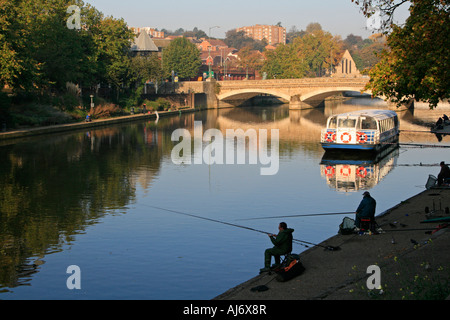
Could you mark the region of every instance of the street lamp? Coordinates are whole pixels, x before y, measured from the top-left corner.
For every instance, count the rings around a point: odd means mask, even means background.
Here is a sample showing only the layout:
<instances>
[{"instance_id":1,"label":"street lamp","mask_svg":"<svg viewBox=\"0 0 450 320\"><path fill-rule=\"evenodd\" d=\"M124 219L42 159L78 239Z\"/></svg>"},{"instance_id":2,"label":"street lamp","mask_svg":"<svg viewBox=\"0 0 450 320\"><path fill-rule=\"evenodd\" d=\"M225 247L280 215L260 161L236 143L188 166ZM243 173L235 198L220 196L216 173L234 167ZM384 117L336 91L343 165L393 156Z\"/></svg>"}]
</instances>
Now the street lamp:
<instances>
[{"instance_id":1,"label":"street lamp","mask_svg":"<svg viewBox=\"0 0 450 320\"><path fill-rule=\"evenodd\" d=\"M94 102L93 101L94 95L90 94L92 95L90 95L91 101L90 105L91 111L91 113L94 107Z\"/></svg>"}]
</instances>

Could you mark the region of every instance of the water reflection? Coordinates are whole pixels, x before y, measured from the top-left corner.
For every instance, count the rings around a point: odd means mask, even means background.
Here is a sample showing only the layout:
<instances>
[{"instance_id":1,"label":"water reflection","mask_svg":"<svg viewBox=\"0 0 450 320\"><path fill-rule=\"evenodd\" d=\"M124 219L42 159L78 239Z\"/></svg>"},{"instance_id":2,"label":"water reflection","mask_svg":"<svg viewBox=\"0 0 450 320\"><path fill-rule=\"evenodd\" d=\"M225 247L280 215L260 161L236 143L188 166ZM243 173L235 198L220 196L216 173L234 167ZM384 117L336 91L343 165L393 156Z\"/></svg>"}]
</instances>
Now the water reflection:
<instances>
[{"instance_id":1,"label":"water reflection","mask_svg":"<svg viewBox=\"0 0 450 320\"><path fill-rule=\"evenodd\" d=\"M14 287L27 283L30 276L39 270L43 260L35 258L60 251L63 245L72 242L77 234L84 233L87 227L98 222L106 214L116 210L125 214L127 206L136 199L136 190L137 184L147 190L151 188L152 181L158 177L163 156L170 152L171 141L169 136L173 130L181 126L190 126L193 121L193 115L160 120L158 126L153 122L145 122L134 125L116 126L72 134L57 135L28 139L27 142L12 144L1 147L0 158L0 183L2 190L0 197L0 287Z\"/></svg>"},{"instance_id":2,"label":"water reflection","mask_svg":"<svg viewBox=\"0 0 450 320\"><path fill-rule=\"evenodd\" d=\"M367 190L371 189L381 181L396 165L399 154L399 150L397 146L385 149L381 152L377 154L347 154L332 152L326 152L323 157L320 165L322 176L330 187L342 192L352 192L362 190Z\"/></svg>"},{"instance_id":3,"label":"water reflection","mask_svg":"<svg viewBox=\"0 0 450 320\"><path fill-rule=\"evenodd\" d=\"M94 130L30 138L23 140L3 142L0 151L0 290L14 292L13 288L32 287L38 292L47 292L54 274L44 275L41 283L33 284L43 270L65 269L69 263L64 256L72 245L80 245L78 261L92 267L114 265L116 269L97 271L97 287L92 294L93 298L109 298L117 286L126 291L121 298L153 298L145 288L137 289L129 278L119 278L124 270L137 273L144 270L138 282L155 286L161 284L167 292L155 292L156 298L209 298L247 279L254 274L250 269L259 270L260 254L268 244L250 236L229 237L228 230L207 229L202 224L147 210L146 201L205 216L214 215L221 220L272 213L292 213L313 208L320 211L322 193L329 192L328 197L337 204L341 199L336 191L375 188L391 177L403 149L395 150L380 159L355 159L361 163L338 163L326 158L320 143L320 132L329 115L368 107L352 102L329 102L323 108L304 110L289 110L289 106L258 107L211 110L173 117L114 126ZM262 178L252 166L175 166L171 160L171 152L176 142L171 141L172 132L181 127L193 132L195 121L202 121L204 129L216 128L224 132L228 129L280 129L280 172L275 176ZM401 128L400 142L434 144L438 141L429 131L428 123L434 123L433 117L410 111L399 111ZM316 243L326 236L323 224L304 222L297 229L309 240ZM147 272L157 261L167 261L176 257L177 261L171 264L175 286L165 284L171 279L161 278L159 272ZM244 254L254 265L243 272L239 257L233 270L229 265L237 247L249 249ZM324 181L325 168L334 165L335 178L325 177L332 186L331 192ZM424 161L423 153L414 153L407 161ZM56 297L69 295L64 287L54 291ZM204 261L223 269L201 269ZM198 273L200 286L192 286L193 273ZM348 173L345 182L338 182L337 175ZM110 217L121 217L116 225L110 226ZM162 225L170 237L160 235ZM447 135L440 143L448 144L450 139ZM369 107L380 107L377 103L370 102ZM109 252L121 251L117 258ZM348 172L344 165L355 165ZM46 263L60 256L61 261ZM16 298L22 298L27 291L22 291ZM340 206L348 206L347 198ZM332 224L330 233L337 229ZM265 224L255 228L266 229ZM357 169L363 166L367 172ZM87 245L83 239L91 239ZM189 255L197 257L188 260Z\"/></svg>"}]
</instances>

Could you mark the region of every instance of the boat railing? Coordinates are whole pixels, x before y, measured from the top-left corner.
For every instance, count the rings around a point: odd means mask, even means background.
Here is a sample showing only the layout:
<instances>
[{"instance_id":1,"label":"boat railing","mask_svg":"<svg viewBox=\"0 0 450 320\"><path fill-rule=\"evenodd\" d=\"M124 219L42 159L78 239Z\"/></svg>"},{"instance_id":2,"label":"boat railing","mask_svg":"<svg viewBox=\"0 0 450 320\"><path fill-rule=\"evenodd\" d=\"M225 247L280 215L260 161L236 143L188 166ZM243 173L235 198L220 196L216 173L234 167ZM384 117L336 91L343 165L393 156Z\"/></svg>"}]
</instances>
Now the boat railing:
<instances>
[{"instance_id":1,"label":"boat railing","mask_svg":"<svg viewBox=\"0 0 450 320\"><path fill-rule=\"evenodd\" d=\"M361 129L356 131L356 142L354 143L361 144L375 144L379 143L380 139L380 135L378 130L368 129ZM336 129L326 128L328 129L322 129L321 134L321 143L337 143L336 136Z\"/></svg>"},{"instance_id":2,"label":"boat railing","mask_svg":"<svg viewBox=\"0 0 450 320\"><path fill-rule=\"evenodd\" d=\"M363 143L368 144L375 144L379 142L380 140L380 135L378 131L378 130L361 129L357 131L356 136L357 134L356 141L361 144Z\"/></svg>"},{"instance_id":3,"label":"boat railing","mask_svg":"<svg viewBox=\"0 0 450 320\"><path fill-rule=\"evenodd\" d=\"M324 143L331 143L336 142L336 129L330 129L326 128L321 130L321 142Z\"/></svg>"}]
</instances>

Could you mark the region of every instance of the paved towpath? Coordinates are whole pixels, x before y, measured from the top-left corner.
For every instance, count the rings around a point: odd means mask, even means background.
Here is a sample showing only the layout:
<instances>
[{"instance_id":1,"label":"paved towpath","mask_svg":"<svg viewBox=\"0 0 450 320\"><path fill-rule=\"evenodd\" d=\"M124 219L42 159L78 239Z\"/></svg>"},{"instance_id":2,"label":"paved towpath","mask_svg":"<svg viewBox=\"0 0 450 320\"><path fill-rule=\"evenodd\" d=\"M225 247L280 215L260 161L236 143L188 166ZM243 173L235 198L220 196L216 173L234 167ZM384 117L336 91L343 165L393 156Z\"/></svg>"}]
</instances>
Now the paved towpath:
<instances>
[{"instance_id":1,"label":"paved towpath","mask_svg":"<svg viewBox=\"0 0 450 320\"><path fill-rule=\"evenodd\" d=\"M327 251L317 246L300 253L300 260L305 268L304 273L286 282L277 281L274 274L261 274L236 287L231 289L215 298L217 300L298 300L321 299L331 300L340 299L362 300L371 299L433 299L432 293L438 291L440 283L446 285L448 290L450 275L450 228L445 228L431 234L427 229L435 229L440 223L420 223L427 219L426 211L433 211L434 216L450 217L445 208L450 206L450 189L430 189L402 202L389 210L382 216L377 217L377 222L384 231L377 235L359 234L345 235L336 235L320 244L326 246L339 246L342 250L334 251ZM379 265L382 290L370 290L367 286L367 278L373 275L366 272L370 265ZM251 289L264 284L269 290L257 292Z\"/></svg>"}]
</instances>

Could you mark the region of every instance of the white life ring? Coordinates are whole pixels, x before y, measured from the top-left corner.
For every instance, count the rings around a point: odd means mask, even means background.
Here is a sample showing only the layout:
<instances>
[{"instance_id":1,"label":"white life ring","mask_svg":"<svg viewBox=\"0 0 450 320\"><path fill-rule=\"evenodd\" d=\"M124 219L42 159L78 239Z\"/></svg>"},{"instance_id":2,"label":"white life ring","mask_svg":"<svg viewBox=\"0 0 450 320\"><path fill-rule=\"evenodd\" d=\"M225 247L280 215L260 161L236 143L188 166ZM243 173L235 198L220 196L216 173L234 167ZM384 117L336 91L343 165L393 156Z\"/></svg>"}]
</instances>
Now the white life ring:
<instances>
[{"instance_id":1,"label":"white life ring","mask_svg":"<svg viewBox=\"0 0 450 320\"><path fill-rule=\"evenodd\" d=\"M350 133L346 132L344 132L341 136L341 141L344 143L349 143L351 141L351 137Z\"/></svg>"}]
</instances>

